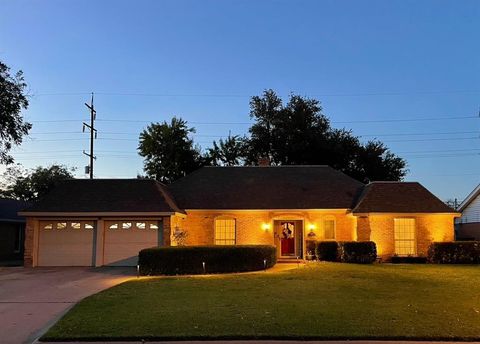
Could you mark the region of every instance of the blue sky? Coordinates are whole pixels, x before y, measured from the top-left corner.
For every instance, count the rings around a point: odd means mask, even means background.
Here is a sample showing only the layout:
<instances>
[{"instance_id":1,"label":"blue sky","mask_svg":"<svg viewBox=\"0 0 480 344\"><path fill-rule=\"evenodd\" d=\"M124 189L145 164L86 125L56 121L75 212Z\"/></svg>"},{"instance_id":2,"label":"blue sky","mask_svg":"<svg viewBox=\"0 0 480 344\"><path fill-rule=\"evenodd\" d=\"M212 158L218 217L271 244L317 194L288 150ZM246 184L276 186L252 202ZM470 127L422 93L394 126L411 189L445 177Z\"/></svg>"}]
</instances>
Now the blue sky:
<instances>
[{"instance_id":1,"label":"blue sky","mask_svg":"<svg viewBox=\"0 0 480 344\"><path fill-rule=\"evenodd\" d=\"M84 179L83 168L88 162L81 150L88 149L88 136L81 133L81 123L88 115L84 103L89 100L89 92L95 91L99 134L96 147L98 157L95 173L97 177L133 177L142 172L142 160L136 153L139 132L150 122L168 120L175 114L187 120L197 129L195 139L204 149L214 139L230 134L243 134L248 130L249 97L271 87L284 97L293 92L319 99L335 126L349 128L366 140L376 137L384 141L394 152L407 159L409 171L407 179L419 181L441 198L464 198L480 181L480 120L478 116L480 101L480 19L480 1L282 1L278 0L168 1L0 1L0 59L15 69L23 69L32 94L31 105L25 115L34 125L30 138L14 152L17 161L27 167L59 163L77 167L77 175Z\"/></svg>"}]
</instances>

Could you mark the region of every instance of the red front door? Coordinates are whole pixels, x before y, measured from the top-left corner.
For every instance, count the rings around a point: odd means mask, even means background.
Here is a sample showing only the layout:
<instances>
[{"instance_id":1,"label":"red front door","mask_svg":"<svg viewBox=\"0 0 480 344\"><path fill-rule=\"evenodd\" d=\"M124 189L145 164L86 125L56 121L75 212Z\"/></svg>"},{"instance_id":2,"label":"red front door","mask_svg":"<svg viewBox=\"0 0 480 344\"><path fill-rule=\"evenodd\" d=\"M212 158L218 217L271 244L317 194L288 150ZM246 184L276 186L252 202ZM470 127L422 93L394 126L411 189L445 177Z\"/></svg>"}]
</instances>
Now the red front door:
<instances>
[{"instance_id":1,"label":"red front door","mask_svg":"<svg viewBox=\"0 0 480 344\"><path fill-rule=\"evenodd\" d=\"M294 221L280 221L280 230L279 237L280 235L281 256L285 257L286 256L295 256L295 234L296 230Z\"/></svg>"}]
</instances>

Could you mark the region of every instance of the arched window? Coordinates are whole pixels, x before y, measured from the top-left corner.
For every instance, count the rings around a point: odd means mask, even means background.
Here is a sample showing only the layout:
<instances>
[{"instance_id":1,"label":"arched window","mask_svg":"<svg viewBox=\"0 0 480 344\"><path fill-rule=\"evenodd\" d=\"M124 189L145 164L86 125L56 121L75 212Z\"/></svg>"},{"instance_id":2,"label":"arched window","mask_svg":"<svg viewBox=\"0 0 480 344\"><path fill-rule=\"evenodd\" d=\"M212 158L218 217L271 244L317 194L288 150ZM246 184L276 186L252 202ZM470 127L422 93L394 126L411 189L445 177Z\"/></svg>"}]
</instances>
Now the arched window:
<instances>
[{"instance_id":1,"label":"arched window","mask_svg":"<svg viewBox=\"0 0 480 344\"><path fill-rule=\"evenodd\" d=\"M235 245L236 241L236 220L233 218L216 218L215 221L215 245Z\"/></svg>"},{"instance_id":2,"label":"arched window","mask_svg":"<svg viewBox=\"0 0 480 344\"><path fill-rule=\"evenodd\" d=\"M336 238L336 224L335 217L331 216L326 216L323 221L324 235L324 239L327 240L335 240Z\"/></svg>"}]
</instances>

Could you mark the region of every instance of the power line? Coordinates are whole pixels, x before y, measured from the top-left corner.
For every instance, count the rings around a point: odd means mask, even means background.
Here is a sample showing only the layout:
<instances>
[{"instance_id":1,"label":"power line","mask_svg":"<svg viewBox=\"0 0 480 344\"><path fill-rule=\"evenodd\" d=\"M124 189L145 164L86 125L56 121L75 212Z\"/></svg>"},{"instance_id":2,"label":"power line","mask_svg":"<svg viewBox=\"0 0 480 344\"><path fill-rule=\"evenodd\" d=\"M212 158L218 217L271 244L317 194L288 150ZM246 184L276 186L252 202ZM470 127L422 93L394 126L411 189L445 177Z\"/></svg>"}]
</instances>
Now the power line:
<instances>
[{"instance_id":1,"label":"power line","mask_svg":"<svg viewBox=\"0 0 480 344\"><path fill-rule=\"evenodd\" d=\"M364 120L338 121L332 121L331 124L368 123L378 123L401 122L410 122L433 121L463 120L468 119L478 119L478 116L473 116L469 115L467 116L436 117L412 118L400 118L386 119ZM213 122L191 121L186 121L190 124L201 125L251 125L255 122ZM97 122L114 122L137 123L150 123L157 122L158 119L147 120L145 119L141 120L125 119L98 119ZM66 122L70 122L81 121L85 119L62 119L40 120L33 120L28 122L37 123L45 123Z\"/></svg>"},{"instance_id":2,"label":"power line","mask_svg":"<svg viewBox=\"0 0 480 344\"><path fill-rule=\"evenodd\" d=\"M413 139L389 140L384 141L385 143L394 142L417 142L438 141L461 140L473 140L480 139L477 135L473 137L463 137L441 138L435 138ZM67 138L45 139L37 139L33 138L32 142L52 142L75 141L83 141L86 139L74 138ZM139 139L119 138L106 138L98 137L97 140L108 141L133 141L137 142ZM209 144L213 142L207 141L198 141L194 143Z\"/></svg>"},{"instance_id":3,"label":"power line","mask_svg":"<svg viewBox=\"0 0 480 344\"><path fill-rule=\"evenodd\" d=\"M378 91L370 92L346 92L328 93L306 92L292 92L295 94L301 94L310 97L355 97L378 96L392 96L415 95L430 95L453 94L479 94L480 90L432 90L428 91L392 91L382 92ZM217 93L168 93L146 92L94 92L98 95L109 96L123 96L146 97L188 97L197 98L201 97L210 98L251 98L253 94L243 94L227 93L223 94ZM88 92L46 92L33 94L33 96L74 96L91 94Z\"/></svg>"},{"instance_id":4,"label":"power line","mask_svg":"<svg viewBox=\"0 0 480 344\"><path fill-rule=\"evenodd\" d=\"M480 133L477 131L453 131L449 132L427 132L405 133L398 133L376 134L362 134L356 135L359 137L374 137L397 136L417 136L440 135L468 134L475 134ZM69 134L83 134L79 131L52 131L50 132L32 132L31 135ZM120 132L106 131L102 131L102 133L112 135L120 135L139 136L140 132ZM223 138L227 138L229 135L217 135L195 134L191 134L191 136L196 137L204 137ZM235 135L241 135L240 133Z\"/></svg>"}]
</instances>

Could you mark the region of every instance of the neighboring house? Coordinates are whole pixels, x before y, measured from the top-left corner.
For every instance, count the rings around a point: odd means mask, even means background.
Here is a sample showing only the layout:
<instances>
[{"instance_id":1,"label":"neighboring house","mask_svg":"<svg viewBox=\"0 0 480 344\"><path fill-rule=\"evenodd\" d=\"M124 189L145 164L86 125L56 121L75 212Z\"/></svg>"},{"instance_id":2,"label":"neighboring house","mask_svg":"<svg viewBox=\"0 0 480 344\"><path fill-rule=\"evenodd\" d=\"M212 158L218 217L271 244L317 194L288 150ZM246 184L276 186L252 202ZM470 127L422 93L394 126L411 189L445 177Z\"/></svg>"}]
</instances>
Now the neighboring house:
<instances>
[{"instance_id":1,"label":"neighboring house","mask_svg":"<svg viewBox=\"0 0 480 344\"><path fill-rule=\"evenodd\" d=\"M22 264L24 252L25 226L25 218L16 214L27 206L26 202L9 199L0 199L0 265Z\"/></svg>"},{"instance_id":2,"label":"neighboring house","mask_svg":"<svg viewBox=\"0 0 480 344\"><path fill-rule=\"evenodd\" d=\"M452 241L454 236L453 221L458 214L418 183L402 182L375 182L365 185L328 166L283 166L279 167L204 167L167 186L152 180L133 179L127 180L72 180L63 182L42 200L22 213L27 219L25 266L46 266L65 265L69 266L136 265L138 251L147 247L176 245L175 238L181 236L186 245L225 245L264 244L275 245L280 259L304 258L311 241L326 240L372 240L376 242L379 256L387 259L394 255L415 256L426 255L429 244L433 241Z\"/></svg>"},{"instance_id":3,"label":"neighboring house","mask_svg":"<svg viewBox=\"0 0 480 344\"><path fill-rule=\"evenodd\" d=\"M456 240L480 240L480 185L478 185L467 197L459 206L458 211L461 212L461 217L455 220L456 224Z\"/></svg>"}]
</instances>

